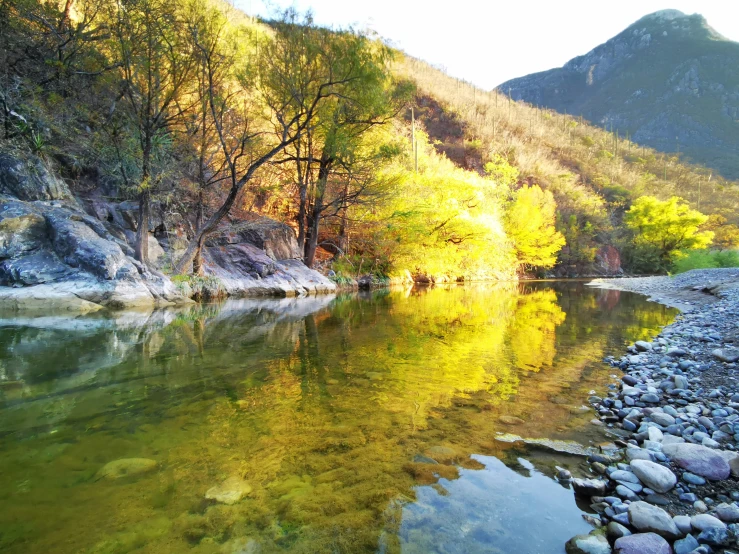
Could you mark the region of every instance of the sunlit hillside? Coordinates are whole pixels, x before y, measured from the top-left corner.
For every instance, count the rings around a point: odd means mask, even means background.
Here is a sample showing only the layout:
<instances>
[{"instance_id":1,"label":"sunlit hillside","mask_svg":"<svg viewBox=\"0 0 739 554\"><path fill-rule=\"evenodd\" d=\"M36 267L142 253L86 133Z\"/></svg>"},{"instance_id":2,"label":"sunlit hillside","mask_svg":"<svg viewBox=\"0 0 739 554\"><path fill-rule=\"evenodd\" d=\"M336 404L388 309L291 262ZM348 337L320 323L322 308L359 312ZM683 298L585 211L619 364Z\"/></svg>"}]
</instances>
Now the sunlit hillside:
<instances>
[{"instance_id":1,"label":"sunlit hillside","mask_svg":"<svg viewBox=\"0 0 739 554\"><path fill-rule=\"evenodd\" d=\"M613 132L593 126L579 118L515 101L495 91L483 91L417 59L402 55L395 66L395 72L417 83L416 116L425 126L438 150L463 167L485 173L486 164L503 160L520 170L519 181L539 184L555 193L560 217L559 226L569 241L560 258L560 265L572 264L580 268L587 266L597 247L618 242L622 215L633 199L647 194L663 199L679 195L703 213L723 216L729 224L739 224L739 187L736 182L727 181L705 167L682 163L678 155L661 153L634 143Z\"/></svg>"}]
</instances>

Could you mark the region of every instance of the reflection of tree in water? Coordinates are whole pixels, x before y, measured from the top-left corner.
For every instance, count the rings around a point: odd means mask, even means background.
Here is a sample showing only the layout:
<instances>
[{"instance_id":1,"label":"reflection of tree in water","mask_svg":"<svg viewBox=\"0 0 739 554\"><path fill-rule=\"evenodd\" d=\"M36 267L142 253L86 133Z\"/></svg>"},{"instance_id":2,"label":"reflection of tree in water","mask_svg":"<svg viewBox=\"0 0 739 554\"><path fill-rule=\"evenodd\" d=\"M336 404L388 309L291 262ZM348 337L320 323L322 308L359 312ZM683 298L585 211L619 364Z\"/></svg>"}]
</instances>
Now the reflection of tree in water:
<instances>
[{"instance_id":1,"label":"reflection of tree in water","mask_svg":"<svg viewBox=\"0 0 739 554\"><path fill-rule=\"evenodd\" d=\"M454 288L419 291L412 296L397 291L358 300L340 296L328 310L320 304L315 311L281 311L266 304L246 310L223 306L204 313L191 311L151 330L136 329L135 345L119 364L94 379L89 390L75 392L78 403L72 418L93 431L81 433L78 422L58 434L75 440L65 452L70 464L92 474L110 459L139 456L156 458L164 468L161 475L120 487L82 482L66 490L70 518L85 515L91 542L116 533L103 506L126 505L125 523L129 527L152 525L162 515L173 524L147 543L152 552L179 552L196 544L197 552L219 551L220 542L245 536L256 537L267 551L288 548L295 552L338 551L375 551L383 529L388 530L388 506L412 500L414 484L456 475L455 465L472 468L471 452L494 452L498 413L523 405L532 421L542 414L539 432L545 436L561 417L542 398L536 387L549 386L561 371L572 371L574 354L567 349L576 343L580 358L602 355L602 349L589 349L574 329L591 323L579 317L600 317L593 296L571 296L563 304L560 289L506 286L495 289ZM202 506L204 491L233 474L245 478L254 490L248 498L232 506ZM162 506L152 507L149 487L166 474L177 490ZM44 511L30 512L37 497L32 493L20 499L32 521L44 516ZM50 545L65 538L62 530L45 530ZM110 329L98 333L97 346L108 349ZM59 485L39 478L37 495ZM16 462L9 456L0 459L0 471ZM53 386L61 395L68 391L58 379ZM93 493L106 486L104 501ZM125 399L118 407L110 398ZM386 535L385 544L397 544ZM432 457L441 464L426 463Z\"/></svg>"},{"instance_id":2,"label":"reflection of tree in water","mask_svg":"<svg viewBox=\"0 0 739 554\"><path fill-rule=\"evenodd\" d=\"M510 343L514 358L516 367L523 370L538 371L543 367L552 365L556 352L556 328L565 321L566 314L557 303L556 293L552 290L539 290L519 296L517 305L510 326Z\"/></svg>"}]
</instances>

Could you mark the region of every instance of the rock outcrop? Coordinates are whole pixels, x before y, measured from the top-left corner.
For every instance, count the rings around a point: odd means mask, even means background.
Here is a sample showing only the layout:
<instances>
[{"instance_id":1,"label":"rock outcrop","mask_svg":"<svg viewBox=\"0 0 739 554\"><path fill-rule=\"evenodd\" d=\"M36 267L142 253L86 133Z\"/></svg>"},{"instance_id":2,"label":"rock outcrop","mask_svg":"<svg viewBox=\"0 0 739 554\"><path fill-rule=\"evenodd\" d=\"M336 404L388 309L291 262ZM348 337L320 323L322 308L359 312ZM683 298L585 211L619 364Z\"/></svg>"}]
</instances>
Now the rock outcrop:
<instances>
[{"instance_id":1,"label":"rock outcrop","mask_svg":"<svg viewBox=\"0 0 739 554\"><path fill-rule=\"evenodd\" d=\"M86 312L107 308L158 307L189 302L190 296L203 296L187 286L177 286L158 270L170 263L177 254L168 240L158 241L152 230L169 240L164 219L154 214L149 223L149 244L151 267L145 267L134 259L132 247L138 218L137 207L133 202L110 203L97 200L78 202L64 182L54 176L39 158L0 151L0 309L48 311L58 309ZM336 286L321 274L306 267L299 259L299 249L292 229L284 224L264 218L257 221L230 226L207 243L203 253L205 281L218 289L218 293L204 296L300 296L305 294L334 292ZM167 253L161 244L170 247Z\"/></svg>"}]
</instances>

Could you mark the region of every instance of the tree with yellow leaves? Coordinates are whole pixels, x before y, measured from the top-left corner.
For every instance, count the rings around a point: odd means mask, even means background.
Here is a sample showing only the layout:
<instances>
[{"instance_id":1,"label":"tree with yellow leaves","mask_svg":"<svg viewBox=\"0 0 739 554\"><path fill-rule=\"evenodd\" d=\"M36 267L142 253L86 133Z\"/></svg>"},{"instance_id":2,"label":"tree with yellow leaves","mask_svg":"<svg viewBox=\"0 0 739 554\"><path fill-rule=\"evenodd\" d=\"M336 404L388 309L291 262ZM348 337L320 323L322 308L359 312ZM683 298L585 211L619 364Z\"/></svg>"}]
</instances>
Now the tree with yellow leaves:
<instances>
[{"instance_id":1,"label":"tree with yellow leaves","mask_svg":"<svg viewBox=\"0 0 739 554\"><path fill-rule=\"evenodd\" d=\"M674 196L663 202L652 196L642 196L635 201L624 216L624 223L635 233L634 242L636 247L649 249L655 252L663 269L670 267L681 251L705 248L711 244L714 237L713 231L700 230L709 218L700 212L692 209L682 198Z\"/></svg>"},{"instance_id":2,"label":"tree with yellow leaves","mask_svg":"<svg viewBox=\"0 0 739 554\"><path fill-rule=\"evenodd\" d=\"M509 206L505 218L505 226L507 234L514 244L519 269L535 267L546 268L552 267L557 262L557 254L565 244L565 238L555 227L555 215L556 205L552 192L543 190L537 185L521 187L515 194L513 201Z\"/></svg>"}]
</instances>

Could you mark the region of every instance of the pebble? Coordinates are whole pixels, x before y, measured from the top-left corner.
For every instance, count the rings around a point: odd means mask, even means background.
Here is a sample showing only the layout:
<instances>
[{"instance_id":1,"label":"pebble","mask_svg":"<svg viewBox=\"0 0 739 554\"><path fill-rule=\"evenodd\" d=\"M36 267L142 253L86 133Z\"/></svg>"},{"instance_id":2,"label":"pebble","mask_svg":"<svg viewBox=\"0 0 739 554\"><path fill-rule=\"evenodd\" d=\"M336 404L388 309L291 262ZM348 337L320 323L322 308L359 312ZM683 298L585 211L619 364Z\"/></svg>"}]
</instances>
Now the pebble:
<instances>
[{"instance_id":1,"label":"pebble","mask_svg":"<svg viewBox=\"0 0 739 554\"><path fill-rule=\"evenodd\" d=\"M244 480L237 476L232 476L221 483L210 488L205 494L205 498L228 505L232 505L239 501L245 496L251 493L252 487Z\"/></svg>"},{"instance_id":2,"label":"pebble","mask_svg":"<svg viewBox=\"0 0 739 554\"><path fill-rule=\"evenodd\" d=\"M115 480L125 478L131 478L140 476L154 471L158 468L158 464L155 460L143 458L125 458L112 461L103 466L97 473L97 479L108 479Z\"/></svg>"},{"instance_id":3,"label":"pebble","mask_svg":"<svg viewBox=\"0 0 739 554\"><path fill-rule=\"evenodd\" d=\"M675 554L688 554L692 552L700 546L697 540L693 536L688 534L685 538L679 540L674 543L673 548Z\"/></svg>"},{"instance_id":4,"label":"pebble","mask_svg":"<svg viewBox=\"0 0 739 554\"><path fill-rule=\"evenodd\" d=\"M684 472L681 479L688 483L695 485L705 485L706 481L704 478L693 474L689 472Z\"/></svg>"}]
</instances>

